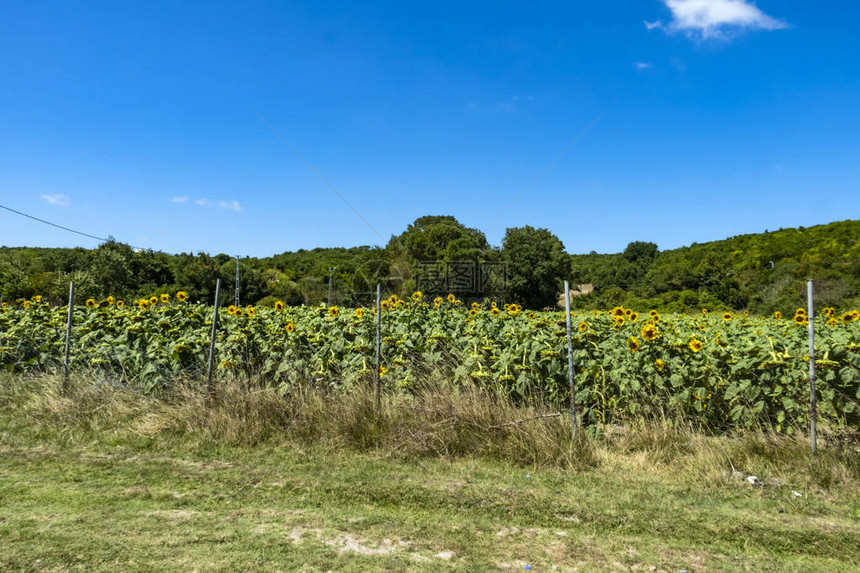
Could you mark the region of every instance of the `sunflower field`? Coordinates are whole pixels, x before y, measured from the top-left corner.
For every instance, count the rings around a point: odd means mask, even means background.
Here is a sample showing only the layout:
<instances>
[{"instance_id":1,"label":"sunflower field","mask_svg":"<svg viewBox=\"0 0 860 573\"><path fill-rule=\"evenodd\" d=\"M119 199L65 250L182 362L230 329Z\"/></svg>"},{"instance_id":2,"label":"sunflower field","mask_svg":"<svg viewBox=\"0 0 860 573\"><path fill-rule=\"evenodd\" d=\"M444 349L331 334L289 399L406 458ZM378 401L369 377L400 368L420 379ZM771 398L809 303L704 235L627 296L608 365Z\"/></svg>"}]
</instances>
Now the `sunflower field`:
<instances>
[{"instance_id":1,"label":"sunflower field","mask_svg":"<svg viewBox=\"0 0 860 573\"><path fill-rule=\"evenodd\" d=\"M716 431L760 424L787 432L807 427L809 404L808 318L802 308L790 316L758 317L737 313L661 314L618 307L612 310L573 314L573 346L577 406L587 423L601 425L662 416L679 416ZM563 312L526 312L517 305L465 304L452 295L432 299L417 292L407 301L393 295L382 302L382 381L385 392L410 392L431 378L453 386L476 385L497 389L517 401L542 401L566 410L570 404L565 317ZM374 382L376 308L288 307L279 302L271 308L230 307L221 311L216 338L217 376L274 387L285 394L310 385L336 394ZM74 308L70 366L149 392L157 392L178 380L205 379L213 308L186 302L182 292L129 303L111 298L101 301L90 300ZM857 430L860 417L860 311L825 309L815 320L819 420L828 428ZM36 298L3 304L0 310L0 368L18 372L55 370L62 367L67 307L52 307Z\"/></svg>"}]
</instances>

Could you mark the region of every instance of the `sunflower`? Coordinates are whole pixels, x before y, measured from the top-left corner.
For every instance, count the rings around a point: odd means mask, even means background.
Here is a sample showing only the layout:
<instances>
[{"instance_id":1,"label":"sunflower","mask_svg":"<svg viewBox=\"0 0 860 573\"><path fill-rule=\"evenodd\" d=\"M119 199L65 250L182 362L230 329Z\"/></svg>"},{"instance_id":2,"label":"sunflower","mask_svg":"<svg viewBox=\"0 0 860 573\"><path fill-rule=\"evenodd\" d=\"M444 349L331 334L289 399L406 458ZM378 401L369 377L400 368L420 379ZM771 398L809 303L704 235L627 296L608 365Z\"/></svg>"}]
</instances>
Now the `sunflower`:
<instances>
[{"instance_id":1,"label":"sunflower","mask_svg":"<svg viewBox=\"0 0 860 573\"><path fill-rule=\"evenodd\" d=\"M627 346L628 348L631 353L636 352L639 348L640 347L638 339L634 337L629 337L627 341Z\"/></svg>"},{"instance_id":2,"label":"sunflower","mask_svg":"<svg viewBox=\"0 0 860 573\"><path fill-rule=\"evenodd\" d=\"M384 376L387 371L387 368L383 366L380 366L379 371L379 376L382 377Z\"/></svg>"},{"instance_id":3,"label":"sunflower","mask_svg":"<svg viewBox=\"0 0 860 573\"><path fill-rule=\"evenodd\" d=\"M729 312L724 312L722 315L722 319L725 321L731 321L732 317L732 314Z\"/></svg>"},{"instance_id":4,"label":"sunflower","mask_svg":"<svg viewBox=\"0 0 860 573\"><path fill-rule=\"evenodd\" d=\"M291 322L287 324L285 328L287 333L292 333L295 331L295 327L293 323Z\"/></svg>"},{"instance_id":5,"label":"sunflower","mask_svg":"<svg viewBox=\"0 0 860 573\"><path fill-rule=\"evenodd\" d=\"M500 313L499 309L497 307L493 307L491 310L491 314L494 316L498 316Z\"/></svg>"},{"instance_id":6,"label":"sunflower","mask_svg":"<svg viewBox=\"0 0 860 573\"><path fill-rule=\"evenodd\" d=\"M449 303L454 303L454 302L456 299L455 295L453 293L449 293L447 296L447 299Z\"/></svg>"},{"instance_id":7,"label":"sunflower","mask_svg":"<svg viewBox=\"0 0 860 573\"><path fill-rule=\"evenodd\" d=\"M85 305L90 308L92 308L96 307L96 301L93 299L91 298L86 300Z\"/></svg>"},{"instance_id":8,"label":"sunflower","mask_svg":"<svg viewBox=\"0 0 860 573\"><path fill-rule=\"evenodd\" d=\"M255 309L253 306L249 305L246 307L246 311L248 315L249 316L253 316L255 313Z\"/></svg>"},{"instance_id":9,"label":"sunflower","mask_svg":"<svg viewBox=\"0 0 860 573\"><path fill-rule=\"evenodd\" d=\"M150 306L150 304L148 300L143 300L139 301L139 307L143 310L147 310Z\"/></svg>"},{"instance_id":10,"label":"sunflower","mask_svg":"<svg viewBox=\"0 0 860 573\"><path fill-rule=\"evenodd\" d=\"M33 302L40 303L42 302L42 296L40 295L36 295L31 299Z\"/></svg>"},{"instance_id":11,"label":"sunflower","mask_svg":"<svg viewBox=\"0 0 860 573\"><path fill-rule=\"evenodd\" d=\"M860 320L860 311L856 310L852 310L851 313L851 320L854 321Z\"/></svg>"},{"instance_id":12,"label":"sunflower","mask_svg":"<svg viewBox=\"0 0 860 573\"><path fill-rule=\"evenodd\" d=\"M23 307L29 309L31 305L30 301L25 300L22 304L23 304Z\"/></svg>"},{"instance_id":13,"label":"sunflower","mask_svg":"<svg viewBox=\"0 0 860 573\"><path fill-rule=\"evenodd\" d=\"M826 321L827 326L832 327L836 326L839 322L835 317L831 317Z\"/></svg>"},{"instance_id":14,"label":"sunflower","mask_svg":"<svg viewBox=\"0 0 860 573\"><path fill-rule=\"evenodd\" d=\"M779 311L775 311L773 317L773 318L778 320L782 318L782 313Z\"/></svg>"},{"instance_id":15,"label":"sunflower","mask_svg":"<svg viewBox=\"0 0 860 573\"><path fill-rule=\"evenodd\" d=\"M356 318L362 318L364 314L364 310L361 308L356 308L354 313Z\"/></svg>"},{"instance_id":16,"label":"sunflower","mask_svg":"<svg viewBox=\"0 0 860 573\"><path fill-rule=\"evenodd\" d=\"M237 307L233 305L229 305L227 310L229 314L233 315L236 313Z\"/></svg>"},{"instance_id":17,"label":"sunflower","mask_svg":"<svg viewBox=\"0 0 860 573\"><path fill-rule=\"evenodd\" d=\"M416 291L411 295L412 300L416 302L421 300L424 294L420 291Z\"/></svg>"},{"instance_id":18,"label":"sunflower","mask_svg":"<svg viewBox=\"0 0 860 573\"><path fill-rule=\"evenodd\" d=\"M470 316L474 317L477 316L478 312L475 308L471 308L469 312ZM496 313L498 313L497 309L494 309Z\"/></svg>"},{"instance_id":19,"label":"sunflower","mask_svg":"<svg viewBox=\"0 0 860 573\"><path fill-rule=\"evenodd\" d=\"M654 324L646 324L641 331L641 335L643 339L650 342L656 339L658 335L658 330Z\"/></svg>"},{"instance_id":20,"label":"sunflower","mask_svg":"<svg viewBox=\"0 0 860 573\"><path fill-rule=\"evenodd\" d=\"M337 317L339 313L339 310L337 306L331 306L328 311L330 316L335 317Z\"/></svg>"},{"instance_id":21,"label":"sunflower","mask_svg":"<svg viewBox=\"0 0 860 573\"><path fill-rule=\"evenodd\" d=\"M689 343L688 345L691 351L695 353L697 353L701 350L703 346L702 342L697 339L692 339Z\"/></svg>"},{"instance_id":22,"label":"sunflower","mask_svg":"<svg viewBox=\"0 0 860 573\"><path fill-rule=\"evenodd\" d=\"M631 322L636 322L638 319L638 313L637 313L634 311L632 311L628 316Z\"/></svg>"},{"instance_id":23,"label":"sunflower","mask_svg":"<svg viewBox=\"0 0 860 573\"><path fill-rule=\"evenodd\" d=\"M433 306L436 310L437 309L441 306L443 302L442 298L437 296L433 301Z\"/></svg>"},{"instance_id":24,"label":"sunflower","mask_svg":"<svg viewBox=\"0 0 860 573\"><path fill-rule=\"evenodd\" d=\"M581 332L583 333L587 331L589 325L585 322L581 322L578 327L579 332Z\"/></svg>"},{"instance_id":25,"label":"sunflower","mask_svg":"<svg viewBox=\"0 0 860 573\"><path fill-rule=\"evenodd\" d=\"M2 304L0 304L0 308L6 309L7 307L8 309L8 303L6 302L2 302Z\"/></svg>"},{"instance_id":26,"label":"sunflower","mask_svg":"<svg viewBox=\"0 0 860 573\"><path fill-rule=\"evenodd\" d=\"M455 299L454 301L454 305L458 307L461 306L462 302L462 300L460 299Z\"/></svg>"},{"instance_id":27,"label":"sunflower","mask_svg":"<svg viewBox=\"0 0 860 573\"><path fill-rule=\"evenodd\" d=\"M149 302L151 305L155 305L157 304L159 300L158 297L154 296L153 296L149 298Z\"/></svg>"},{"instance_id":28,"label":"sunflower","mask_svg":"<svg viewBox=\"0 0 860 573\"><path fill-rule=\"evenodd\" d=\"M115 302L117 308L123 308L125 303L121 300L117 300L116 303Z\"/></svg>"},{"instance_id":29,"label":"sunflower","mask_svg":"<svg viewBox=\"0 0 860 573\"><path fill-rule=\"evenodd\" d=\"M806 315L796 314L793 320L796 324L801 325L807 325L808 323L808 319Z\"/></svg>"},{"instance_id":30,"label":"sunflower","mask_svg":"<svg viewBox=\"0 0 860 573\"><path fill-rule=\"evenodd\" d=\"M615 316L617 317L613 317L613 321L618 328L619 328L625 324L625 318L622 316Z\"/></svg>"},{"instance_id":31,"label":"sunflower","mask_svg":"<svg viewBox=\"0 0 860 573\"><path fill-rule=\"evenodd\" d=\"M534 319L536 315L535 314L534 312L529 312L528 314L528 318L530 319Z\"/></svg>"},{"instance_id":32,"label":"sunflower","mask_svg":"<svg viewBox=\"0 0 860 573\"><path fill-rule=\"evenodd\" d=\"M805 316L806 314L806 310L802 308L797 308L795 314L796 315L800 315Z\"/></svg>"},{"instance_id":33,"label":"sunflower","mask_svg":"<svg viewBox=\"0 0 860 573\"><path fill-rule=\"evenodd\" d=\"M243 309L238 307L236 307L233 314L236 316L242 316L244 313Z\"/></svg>"},{"instance_id":34,"label":"sunflower","mask_svg":"<svg viewBox=\"0 0 860 573\"><path fill-rule=\"evenodd\" d=\"M284 303L281 301L276 301L274 305L274 309L277 311L280 311L284 309Z\"/></svg>"},{"instance_id":35,"label":"sunflower","mask_svg":"<svg viewBox=\"0 0 860 573\"><path fill-rule=\"evenodd\" d=\"M160 295L160 301L163 303L168 303L170 299L170 295L168 293L164 293Z\"/></svg>"},{"instance_id":36,"label":"sunflower","mask_svg":"<svg viewBox=\"0 0 860 573\"><path fill-rule=\"evenodd\" d=\"M702 310L702 314L709 314L709 310L707 308L703 308Z\"/></svg>"},{"instance_id":37,"label":"sunflower","mask_svg":"<svg viewBox=\"0 0 860 573\"><path fill-rule=\"evenodd\" d=\"M659 371L663 371L665 367L665 363L662 359L658 359L654 362L656 366Z\"/></svg>"},{"instance_id":38,"label":"sunflower","mask_svg":"<svg viewBox=\"0 0 860 573\"><path fill-rule=\"evenodd\" d=\"M180 291L176 293L176 299L181 302L185 302L187 299L187 293L183 291Z\"/></svg>"},{"instance_id":39,"label":"sunflower","mask_svg":"<svg viewBox=\"0 0 860 573\"><path fill-rule=\"evenodd\" d=\"M115 298L112 296L108 296L106 300L109 305L113 305L115 302Z\"/></svg>"},{"instance_id":40,"label":"sunflower","mask_svg":"<svg viewBox=\"0 0 860 573\"><path fill-rule=\"evenodd\" d=\"M625 314L625 310L620 306L619 306L612 309L611 313L613 317L621 317L623 318Z\"/></svg>"},{"instance_id":41,"label":"sunflower","mask_svg":"<svg viewBox=\"0 0 860 573\"><path fill-rule=\"evenodd\" d=\"M630 317L633 312L634 312L632 309L628 308L624 310L624 314L629 317Z\"/></svg>"},{"instance_id":42,"label":"sunflower","mask_svg":"<svg viewBox=\"0 0 860 573\"><path fill-rule=\"evenodd\" d=\"M750 311L745 309L743 312L744 316L747 316L748 317L750 313L748 312Z\"/></svg>"},{"instance_id":43,"label":"sunflower","mask_svg":"<svg viewBox=\"0 0 860 573\"><path fill-rule=\"evenodd\" d=\"M848 323L854 321L852 320L856 320L852 312L845 312L842 316L842 322L847 324Z\"/></svg>"},{"instance_id":44,"label":"sunflower","mask_svg":"<svg viewBox=\"0 0 860 573\"><path fill-rule=\"evenodd\" d=\"M652 322L655 323L655 324L660 322L661 320L661 318L659 314L654 314L651 318Z\"/></svg>"}]
</instances>

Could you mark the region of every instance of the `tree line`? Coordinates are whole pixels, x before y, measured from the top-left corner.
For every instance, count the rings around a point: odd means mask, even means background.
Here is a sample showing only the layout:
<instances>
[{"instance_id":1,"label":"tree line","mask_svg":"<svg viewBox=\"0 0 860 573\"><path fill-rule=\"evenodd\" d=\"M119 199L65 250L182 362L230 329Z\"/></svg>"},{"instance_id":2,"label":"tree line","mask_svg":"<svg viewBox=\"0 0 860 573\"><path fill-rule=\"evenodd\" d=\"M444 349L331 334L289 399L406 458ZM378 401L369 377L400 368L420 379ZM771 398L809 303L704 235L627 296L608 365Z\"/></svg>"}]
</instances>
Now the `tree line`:
<instances>
[{"instance_id":1,"label":"tree line","mask_svg":"<svg viewBox=\"0 0 860 573\"><path fill-rule=\"evenodd\" d=\"M464 301L491 299L518 303L534 310L558 305L564 279L575 286L588 285L572 301L576 308L606 308L619 305L668 311L687 311L701 308L747 310L760 313L791 310L802 303L806 277L816 278L819 301L829 307L857 306L860 301L860 220L741 236L661 252L655 243L633 240L621 254L568 254L561 240L549 230L527 226L507 229L500 246L491 246L482 231L464 226L452 216L426 216L417 219L384 246L300 250L259 258L239 259L240 304L272 304L278 299L289 305L316 304L330 300L335 304L371 304L376 284L382 283L386 292L406 296L417 290L438 296L453 292ZM0 247L0 296L5 302L40 295L57 304L66 300L69 281L74 281L80 297L100 300L110 295L128 300L182 290L193 300L212 302L216 279L221 278L228 295L221 298L231 303L237 259L225 254L189 253L171 254L134 248L111 239L94 249Z\"/></svg>"}]
</instances>

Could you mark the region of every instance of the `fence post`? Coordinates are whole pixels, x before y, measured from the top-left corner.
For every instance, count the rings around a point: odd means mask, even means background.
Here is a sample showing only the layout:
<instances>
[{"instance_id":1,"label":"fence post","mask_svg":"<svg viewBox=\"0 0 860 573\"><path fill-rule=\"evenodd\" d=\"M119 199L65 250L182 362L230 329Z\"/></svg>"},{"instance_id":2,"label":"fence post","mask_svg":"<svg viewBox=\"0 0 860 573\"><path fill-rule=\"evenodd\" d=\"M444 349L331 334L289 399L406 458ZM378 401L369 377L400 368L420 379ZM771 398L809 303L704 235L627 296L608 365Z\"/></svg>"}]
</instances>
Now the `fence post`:
<instances>
[{"instance_id":1,"label":"fence post","mask_svg":"<svg viewBox=\"0 0 860 573\"><path fill-rule=\"evenodd\" d=\"M813 454L817 454L817 411L816 398L815 375L814 323L813 283L813 279L808 279L807 284L808 312L809 363L810 397L810 430L811 450Z\"/></svg>"},{"instance_id":2,"label":"fence post","mask_svg":"<svg viewBox=\"0 0 860 573\"><path fill-rule=\"evenodd\" d=\"M74 282L70 282L68 307L64 355L64 366L63 389L64 393L68 389L69 379L69 359L70 351L71 329L73 317L74 293L75 289Z\"/></svg>"},{"instance_id":3,"label":"fence post","mask_svg":"<svg viewBox=\"0 0 860 573\"><path fill-rule=\"evenodd\" d=\"M216 332L217 328L220 299L220 291L221 281L219 277L216 283L215 302L209 352L207 375L207 400L211 403L215 396L215 390L213 382L214 366L215 346Z\"/></svg>"},{"instance_id":4,"label":"fence post","mask_svg":"<svg viewBox=\"0 0 860 573\"><path fill-rule=\"evenodd\" d=\"M375 401L377 410L379 410L381 395L381 309L381 284L378 283L377 287L376 302L376 357L375 380Z\"/></svg>"},{"instance_id":5,"label":"fence post","mask_svg":"<svg viewBox=\"0 0 860 573\"><path fill-rule=\"evenodd\" d=\"M569 374L569 381L571 400L571 413L574 432L576 432L577 422L576 409L573 352L572 345L572 332L570 306L570 298L569 281L564 281L565 314L566 318L567 342Z\"/></svg>"}]
</instances>

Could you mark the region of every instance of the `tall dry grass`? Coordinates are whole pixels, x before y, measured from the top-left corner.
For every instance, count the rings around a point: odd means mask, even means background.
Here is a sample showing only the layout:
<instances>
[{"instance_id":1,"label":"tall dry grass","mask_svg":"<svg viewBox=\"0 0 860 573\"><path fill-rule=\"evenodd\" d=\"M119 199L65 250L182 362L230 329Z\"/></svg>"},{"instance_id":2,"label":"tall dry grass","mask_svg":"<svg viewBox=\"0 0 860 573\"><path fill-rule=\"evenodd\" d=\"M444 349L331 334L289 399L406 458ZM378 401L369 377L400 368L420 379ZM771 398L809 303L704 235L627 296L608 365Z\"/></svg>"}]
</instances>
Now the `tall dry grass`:
<instances>
[{"instance_id":1,"label":"tall dry grass","mask_svg":"<svg viewBox=\"0 0 860 573\"><path fill-rule=\"evenodd\" d=\"M738 479L732 468L767 479L772 485L804 483L819 488L849 488L860 494L860 445L856 440L822 441L818 455L811 455L808 442L802 437L791 437L769 431L740 431L730 436L708 436L681 421L668 419L608 428L579 428L574 432L568 412L558 412L546 406L517 404L491 389L451 386L443 380L432 380L408 393L385 393L377 404L371 388L336 393L310 389L281 396L275 389L255 389L254 381L219 383L216 400L209 402L204 388L196 381L178 381L169 392L155 398L89 375L75 375L64 392L60 376L46 374L33 376L2 374L0 378L0 411L4 427L43 435L48 439L106 439L154 448L185 442L196 447L252 447L263 444L302 447L338 447L375 452L404 459L481 457L530 466L554 466L576 471L603 469L640 475L654 474L686 484L692 480L705 486L720 486Z\"/></svg>"}]
</instances>

